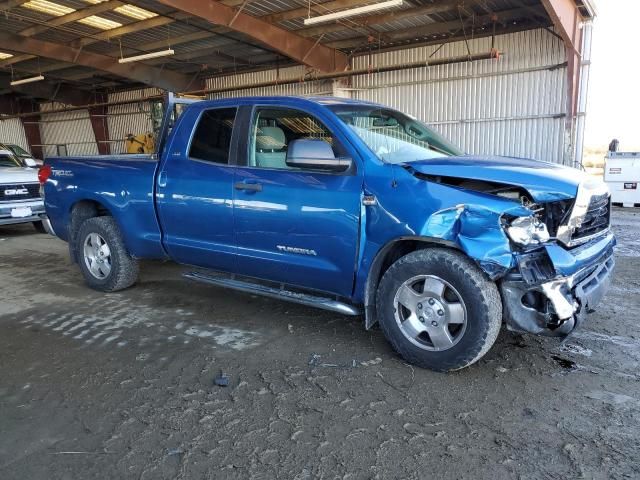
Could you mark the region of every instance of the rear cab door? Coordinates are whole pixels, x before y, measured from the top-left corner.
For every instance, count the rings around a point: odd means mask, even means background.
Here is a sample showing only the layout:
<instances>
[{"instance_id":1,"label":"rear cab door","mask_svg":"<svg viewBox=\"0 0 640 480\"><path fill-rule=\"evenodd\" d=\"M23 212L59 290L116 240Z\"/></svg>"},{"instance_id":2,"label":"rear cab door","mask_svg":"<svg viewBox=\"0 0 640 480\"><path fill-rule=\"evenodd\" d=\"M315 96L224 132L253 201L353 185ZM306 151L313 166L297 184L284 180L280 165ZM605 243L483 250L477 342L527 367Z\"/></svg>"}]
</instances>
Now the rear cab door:
<instances>
[{"instance_id":1,"label":"rear cab door","mask_svg":"<svg viewBox=\"0 0 640 480\"><path fill-rule=\"evenodd\" d=\"M233 272L236 249L234 242L232 192L237 159L238 130L236 126L238 117L238 105L231 101L213 105L209 103L189 107L182 116L163 151L156 182L156 202L158 215L163 234L163 244L172 259L178 262L225 271Z\"/></svg>"},{"instance_id":2,"label":"rear cab door","mask_svg":"<svg viewBox=\"0 0 640 480\"><path fill-rule=\"evenodd\" d=\"M237 273L321 291L347 297L351 297L359 243L363 171L357 151L342 134L338 120L324 108L314 102L284 98L243 107L243 116L247 122L238 144L238 166L236 170L233 195L236 242L238 248ZM325 140L330 144L336 157L349 157L354 161L348 171L337 173L317 169L290 167L286 162L288 145L295 139Z\"/></svg>"}]
</instances>

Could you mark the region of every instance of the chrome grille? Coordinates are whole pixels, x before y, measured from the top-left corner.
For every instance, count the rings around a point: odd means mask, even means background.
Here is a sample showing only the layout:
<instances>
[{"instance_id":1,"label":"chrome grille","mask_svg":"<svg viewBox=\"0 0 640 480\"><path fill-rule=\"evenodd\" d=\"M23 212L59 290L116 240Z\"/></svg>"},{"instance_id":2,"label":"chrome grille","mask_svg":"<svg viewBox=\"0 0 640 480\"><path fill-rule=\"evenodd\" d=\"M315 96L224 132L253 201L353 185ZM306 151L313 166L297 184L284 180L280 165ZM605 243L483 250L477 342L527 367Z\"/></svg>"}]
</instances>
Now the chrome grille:
<instances>
[{"instance_id":1,"label":"chrome grille","mask_svg":"<svg viewBox=\"0 0 640 480\"><path fill-rule=\"evenodd\" d=\"M24 184L4 184L0 185L0 202L21 201L35 199L39 199L40 197L39 189L40 187L38 183L26 183Z\"/></svg>"},{"instance_id":2,"label":"chrome grille","mask_svg":"<svg viewBox=\"0 0 640 480\"><path fill-rule=\"evenodd\" d=\"M605 194L592 196L582 224L576 228L572 236L572 240L579 240L587 238L597 234L609 228L610 222L611 201L609 193L603 193Z\"/></svg>"}]
</instances>

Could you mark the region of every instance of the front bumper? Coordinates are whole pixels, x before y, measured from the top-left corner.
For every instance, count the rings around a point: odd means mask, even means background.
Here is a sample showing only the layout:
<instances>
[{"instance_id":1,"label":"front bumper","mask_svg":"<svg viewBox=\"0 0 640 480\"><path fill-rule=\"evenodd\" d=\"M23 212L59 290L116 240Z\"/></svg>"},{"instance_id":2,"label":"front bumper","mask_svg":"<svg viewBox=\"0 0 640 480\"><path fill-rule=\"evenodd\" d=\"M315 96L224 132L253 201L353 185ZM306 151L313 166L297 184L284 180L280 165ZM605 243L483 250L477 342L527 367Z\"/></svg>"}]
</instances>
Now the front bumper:
<instances>
[{"instance_id":1,"label":"front bumper","mask_svg":"<svg viewBox=\"0 0 640 480\"><path fill-rule=\"evenodd\" d=\"M30 201L26 201L7 203L0 203L0 225L8 225L34 222L44 220L40 217L45 215L45 208L42 200L34 200ZM25 217L13 217L12 212L14 209L28 207L31 209L32 215Z\"/></svg>"},{"instance_id":2,"label":"front bumper","mask_svg":"<svg viewBox=\"0 0 640 480\"><path fill-rule=\"evenodd\" d=\"M509 330L547 336L564 337L571 333L584 321L587 314L592 312L605 294L609 287L615 265L613 250L615 240L612 235L607 241L601 241L600 255L590 259L587 265L582 264L573 274L564 276L558 273L563 268L550 262L545 273L544 268L538 268L535 275L530 275L528 269L533 267L520 263L519 272L506 277L500 285L502 295L504 316ZM544 278L552 273L555 278ZM583 252L575 252L576 257Z\"/></svg>"}]
</instances>

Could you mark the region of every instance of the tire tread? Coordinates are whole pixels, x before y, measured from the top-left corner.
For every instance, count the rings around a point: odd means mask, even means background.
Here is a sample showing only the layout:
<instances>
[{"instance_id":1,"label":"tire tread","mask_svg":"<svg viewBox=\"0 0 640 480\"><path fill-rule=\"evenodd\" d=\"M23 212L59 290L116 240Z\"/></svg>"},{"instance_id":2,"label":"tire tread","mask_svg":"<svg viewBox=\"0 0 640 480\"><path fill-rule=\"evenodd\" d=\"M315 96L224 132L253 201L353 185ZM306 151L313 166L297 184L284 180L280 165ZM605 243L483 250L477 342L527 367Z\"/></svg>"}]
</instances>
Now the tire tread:
<instances>
[{"instance_id":1,"label":"tire tread","mask_svg":"<svg viewBox=\"0 0 640 480\"><path fill-rule=\"evenodd\" d=\"M407 264L441 262L448 270L468 279L471 285L480 295L480 303L473 305L474 310L481 309L481 316L487 320L481 336L474 342L473 347L457 357L453 360L439 361L437 367L416 352L417 348L410 344L407 340L396 335L390 330L388 322L395 322L394 318L389 319L379 318L382 330L394 349L407 361L419 366L440 371L455 371L466 367L476 362L488 352L498 337L502 323L502 302L497 286L467 257L453 249L441 248L430 248L412 252L397 260L384 274L380 282L376 298L378 315L382 316L386 310L383 302L388 301L391 292L387 291L393 283L393 279Z\"/></svg>"}]
</instances>

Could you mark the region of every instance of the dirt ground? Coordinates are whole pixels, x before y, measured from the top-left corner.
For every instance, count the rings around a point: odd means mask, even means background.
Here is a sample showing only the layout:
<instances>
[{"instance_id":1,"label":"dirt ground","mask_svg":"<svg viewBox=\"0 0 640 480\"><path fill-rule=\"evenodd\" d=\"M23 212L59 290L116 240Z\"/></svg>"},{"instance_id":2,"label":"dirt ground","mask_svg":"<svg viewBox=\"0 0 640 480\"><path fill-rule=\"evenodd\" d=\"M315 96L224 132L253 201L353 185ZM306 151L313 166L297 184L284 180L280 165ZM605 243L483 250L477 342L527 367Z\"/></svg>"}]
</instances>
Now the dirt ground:
<instances>
[{"instance_id":1,"label":"dirt ground","mask_svg":"<svg viewBox=\"0 0 640 480\"><path fill-rule=\"evenodd\" d=\"M407 366L391 350L379 330L365 331L362 320L183 281L179 265L144 262L140 282L133 288L117 294L100 294L85 287L77 267L69 263L66 244L48 235L34 234L30 226L0 228L0 477L4 479L56 479L345 478L466 478L475 479L640 478L640 212L615 210L614 221L620 244L615 282L602 307L581 330L565 342L502 332L495 346L481 362L455 374L440 374ZM214 379L222 371L230 376L229 387L214 386Z\"/></svg>"}]
</instances>

